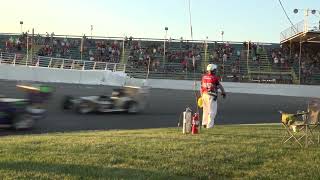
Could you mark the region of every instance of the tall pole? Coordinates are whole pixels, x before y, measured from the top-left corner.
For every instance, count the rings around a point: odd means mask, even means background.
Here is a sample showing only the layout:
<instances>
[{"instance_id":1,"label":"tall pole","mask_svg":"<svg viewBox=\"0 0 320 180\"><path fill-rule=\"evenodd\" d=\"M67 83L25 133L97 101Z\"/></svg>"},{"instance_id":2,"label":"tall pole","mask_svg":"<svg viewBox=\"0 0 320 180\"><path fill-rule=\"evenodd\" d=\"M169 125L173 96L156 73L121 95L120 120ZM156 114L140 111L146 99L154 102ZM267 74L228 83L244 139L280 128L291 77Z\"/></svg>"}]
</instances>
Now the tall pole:
<instances>
[{"instance_id":1,"label":"tall pole","mask_svg":"<svg viewBox=\"0 0 320 180\"><path fill-rule=\"evenodd\" d=\"M28 44L29 46L29 41L28 32L30 31L27 31L27 46L26 44L27 52L26 65L27 67L28 63L29 55L29 51Z\"/></svg>"},{"instance_id":2,"label":"tall pole","mask_svg":"<svg viewBox=\"0 0 320 180\"><path fill-rule=\"evenodd\" d=\"M32 32L31 41L31 59L33 59L33 51L34 37L34 28L32 28Z\"/></svg>"},{"instance_id":3,"label":"tall pole","mask_svg":"<svg viewBox=\"0 0 320 180\"><path fill-rule=\"evenodd\" d=\"M204 71L206 66L207 66L208 62L207 54L208 46L208 41L207 43L208 38L207 36L207 39L205 41L205 58Z\"/></svg>"},{"instance_id":4,"label":"tall pole","mask_svg":"<svg viewBox=\"0 0 320 180\"><path fill-rule=\"evenodd\" d=\"M23 29L22 31L23 21L20 21L20 31L22 35Z\"/></svg>"},{"instance_id":5,"label":"tall pole","mask_svg":"<svg viewBox=\"0 0 320 180\"><path fill-rule=\"evenodd\" d=\"M123 39L122 52L122 60L123 64L126 64L125 59L125 35Z\"/></svg>"},{"instance_id":6,"label":"tall pole","mask_svg":"<svg viewBox=\"0 0 320 180\"><path fill-rule=\"evenodd\" d=\"M247 46L247 70L249 76L249 60L250 46L250 41L248 41Z\"/></svg>"},{"instance_id":7,"label":"tall pole","mask_svg":"<svg viewBox=\"0 0 320 180\"><path fill-rule=\"evenodd\" d=\"M165 27L165 32L166 30L164 41L164 46L163 55L164 53L163 58L163 67L165 67L166 59L166 43L167 35L168 27Z\"/></svg>"},{"instance_id":8,"label":"tall pole","mask_svg":"<svg viewBox=\"0 0 320 180\"><path fill-rule=\"evenodd\" d=\"M204 42L204 67L206 67L208 63L208 57L207 59L208 49L208 45L207 38Z\"/></svg>"},{"instance_id":9,"label":"tall pole","mask_svg":"<svg viewBox=\"0 0 320 180\"><path fill-rule=\"evenodd\" d=\"M299 56L299 84L301 84L301 63L302 49L302 42L300 38L300 43Z\"/></svg>"},{"instance_id":10,"label":"tall pole","mask_svg":"<svg viewBox=\"0 0 320 180\"><path fill-rule=\"evenodd\" d=\"M84 35L81 40L80 51L80 55L82 57L80 57L82 61L83 56L83 52L84 40Z\"/></svg>"},{"instance_id":11,"label":"tall pole","mask_svg":"<svg viewBox=\"0 0 320 180\"><path fill-rule=\"evenodd\" d=\"M190 0L189 1L189 18L190 28L191 38L193 41L193 35L192 22L191 8L191 4Z\"/></svg>"},{"instance_id":12,"label":"tall pole","mask_svg":"<svg viewBox=\"0 0 320 180\"><path fill-rule=\"evenodd\" d=\"M224 76L225 70L225 63L223 58L222 65L222 69L223 67L222 72L222 78ZM224 42L223 35L224 37L224 32L222 29L221 33L222 39L222 44L224 47ZM221 78L221 80L222 80L222 79Z\"/></svg>"},{"instance_id":13,"label":"tall pole","mask_svg":"<svg viewBox=\"0 0 320 180\"><path fill-rule=\"evenodd\" d=\"M190 32L192 43L192 58L193 64L197 64L195 62L194 52L193 41L193 35L192 20L191 5L191 0L188 1L189 5L189 20L190 28ZM195 65L194 67L194 73L193 71L194 81L195 79ZM187 63L186 70L186 74L187 76L188 68L187 70L188 65ZM194 88L196 88L196 80L194 83Z\"/></svg>"},{"instance_id":14,"label":"tall pole","mask_svg":"<svg viewBox=\"0 0 320 180\"><path fill-rule=\"evenodd\" d=\"M91 25L91 40L92 38L93 25Z\"/></svg>"},{"instance_id":15,"label":"tall pole","mask_svg":"<svg viewBox=\"0 0 320 180\"><path fill-rule=\"evenodd\" d=\"M315 12L319 12L320 15L320 11L318 10L312 9L314 10L307 9L303 9L304 13L304 28L303 30L305 33L308 32L309 27L307 26L309 26L308 22L309 24L308 20L309 22L308 17L310 12L312 13L310 14L314 14L313 15L317 13ZM294 12L296 14L298 13L300 9L294 9L293 13Z\"/></svg>"},{"instance_id":16,"label":"tall pole","mask_svg":"<svg viewBox=\"0 0 320 180\"><path fill-rule=\"evenodd\" d=\"M304 32L306 33L308 30L308 21L309 9L305 9L304 16Z\"/></svg>"},{"instance_id":17,"label":"tall pole","mask_svg":"<svg viewBox=\"0 0 320 180\"><path fill-rule=\"evenodd\" d=\"M222 41L223 44L224 42L224 38L223 40L224 32L225 31L221 31Z\"/></svg>"},{"instance_id":18,"label":"tall pole","mask_svg":"<svg viewBox=\"0 0 320 180\"><path fill-rule=\"evenodd\" d=\"M191 7L191 3L190 1L192 0L188 0L189 4L189 16L190 30L191 38L193 44L193 35L192 22ZM197 105L198 98L197 91L197 84L196 79L195 75L196 77L196 71L194 67L193 77L194 75L194 89L195 101ZM193 49L195 47L192 47L192 53L193 51L192 55L194 64L195 64L195 59ZM196 108L197 108L196 112L199 113L199 108L196 104ZM200 131L201 127L201 125L199 129Z\"/></svg>"}]
</instances>

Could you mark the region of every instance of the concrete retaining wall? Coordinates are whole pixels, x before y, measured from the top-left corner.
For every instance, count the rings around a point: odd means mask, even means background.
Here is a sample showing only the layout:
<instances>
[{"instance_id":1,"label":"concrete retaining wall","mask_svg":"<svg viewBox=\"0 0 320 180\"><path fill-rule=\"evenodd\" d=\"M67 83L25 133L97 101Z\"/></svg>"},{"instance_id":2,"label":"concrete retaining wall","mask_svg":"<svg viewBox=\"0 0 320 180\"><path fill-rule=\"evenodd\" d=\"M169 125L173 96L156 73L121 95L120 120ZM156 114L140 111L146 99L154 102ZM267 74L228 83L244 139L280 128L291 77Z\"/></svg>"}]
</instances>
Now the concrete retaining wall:
<instances>
[{"instance_id":1,"label":"concrete retaining wall","mask_svg":"<svg viewBox=\"0 0 320 180\"><path fill-rule=\"evenodd\" d=\"M72 70L36 67L16 66L2 64L0 67L0 79L13 80L20 80L33 81L46 82L69 83L79 84L98 85L120 86L127 85L138 86L147 85L153 88L187 90L199 90L200 82L198 82L183 80L148 79L150 80L130 78L123 72L117 72L97 70L84 71L78 70ZM258 94L288 96L303 97L313 97L320 98L320 86L294 85L272 84L241 83L240 83L222 82L227 92L237 93Z\"/></svg>"},{"instance_id":2,"label":"concrete retaining wall","mask_svg":"<svg viewBox=\"0 0 320 180\"><path fill-rule=\"evenodd\" d=\"M4 65L0 65L0 79L11 80L35 81L42 82L70 83L75 84L82 84L99 85L122 86L124 83L126 78L126 74L119 72L115 73L110 71L93 70L87 71L74 70L62 69L49 68L33 67L20 66Z\"/></svg>"}]
</instances>

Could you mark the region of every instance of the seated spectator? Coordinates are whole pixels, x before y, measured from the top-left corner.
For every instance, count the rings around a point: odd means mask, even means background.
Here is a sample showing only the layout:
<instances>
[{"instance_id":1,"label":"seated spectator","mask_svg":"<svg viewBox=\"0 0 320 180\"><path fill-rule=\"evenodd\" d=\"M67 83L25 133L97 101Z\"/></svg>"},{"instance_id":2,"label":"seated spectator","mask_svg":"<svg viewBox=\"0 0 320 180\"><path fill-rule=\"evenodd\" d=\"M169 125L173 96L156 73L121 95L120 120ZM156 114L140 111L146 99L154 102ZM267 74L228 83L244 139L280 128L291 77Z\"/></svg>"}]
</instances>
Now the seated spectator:
<instances>
[{"instance_id":1,"label":"seated spectator","mask_svg":"<svg viewBox=\"0 0 320 180\"><path fill-rule=\"evenodd\" d=\"M275 57L274 60L274 64L276 64L276 66L279 62L279 61L278 57Z\"/></svg>"},{"instance_id":2,"label":"seated spectator","mask_svg":"<svg viewBox=\"0 0 320 180\"><path fill-rule=\"evenodd\" d=\"M188 62L186 58L184 59L183 60L181 63L183 71L183 72L187 71Z\"/></svg>"},{"instance_id":3,"label":"seated spectator","mask_svg":"<svg viewBox=\"0 0 320 180\"><path fill-rule=\"evenodd\" d=\"M237 56L239 59L241 54L239 50L237 50Z\"/></svg>"},{"instance_id":4,"label":"seated spectator","mask_svg":"<svg viewBox=\"0 0 320 180\"><path fill-rule=\"evenodd\" d=\"M226 62L228 57L226 53L224 53L223 56L223 62L225 63Z\"/></svg>"}]
</instances>

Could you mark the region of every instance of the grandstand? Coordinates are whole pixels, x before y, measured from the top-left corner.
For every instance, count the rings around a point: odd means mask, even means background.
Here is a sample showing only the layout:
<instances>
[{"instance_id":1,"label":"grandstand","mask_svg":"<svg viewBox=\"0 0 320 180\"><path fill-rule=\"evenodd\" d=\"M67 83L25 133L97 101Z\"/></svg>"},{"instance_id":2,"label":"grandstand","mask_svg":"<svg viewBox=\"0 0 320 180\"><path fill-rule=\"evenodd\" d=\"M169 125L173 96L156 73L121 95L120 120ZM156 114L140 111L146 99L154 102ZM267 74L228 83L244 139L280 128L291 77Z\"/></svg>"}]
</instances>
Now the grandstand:
<instances>
[{"instance_id":1,"label":"grandstand","mask_svg":"<svg viewBox=\"0 0 320 180\"><path fill-rule=\"evenodd\" d=\"M27 34L0 34L0 40L1 60L5 63L4 56L10 57L10 54L16 54L12 58L20 64L35 65L40 62L41 66L45 66L54 68L77 69L82 69L86 70L93 69L116 69L126 67L125 70L130 76L138 78L146 78L147 71L150 69L149 78L182 79L200 79L205 67L208 63L215 63L219 65L219 74L223 81L248 82L273 83L299 83L299 73L295 64L287 62L276 64L274 62L274 55L275 51L280 49L280 44L264 43L259 43L208 41L201 41L197 40L191 41L179 39L169 39L165 41L166 45L164 51L164 39L131 38L113 37L93 37L50 35L28 35L28 52L27 49ZM312 84L318 84L320 80L312 76ZM117 66L116 64L125 65L127 66Z\"/></svg>"},{"instance_id":2,"label":"grandstand","mask_svg":"<svg viewBox=\"0 0 320 180\"><path fill-rule=\"evenodd\" d=\"M298 76L301 84L320 84L320 51L319 53L320 45L320 28L309 28L306 22L302 21L295 25L281 32L281 53L285 55L289 59L291 60L293 69Z\"/></svg>"}]
</instances>

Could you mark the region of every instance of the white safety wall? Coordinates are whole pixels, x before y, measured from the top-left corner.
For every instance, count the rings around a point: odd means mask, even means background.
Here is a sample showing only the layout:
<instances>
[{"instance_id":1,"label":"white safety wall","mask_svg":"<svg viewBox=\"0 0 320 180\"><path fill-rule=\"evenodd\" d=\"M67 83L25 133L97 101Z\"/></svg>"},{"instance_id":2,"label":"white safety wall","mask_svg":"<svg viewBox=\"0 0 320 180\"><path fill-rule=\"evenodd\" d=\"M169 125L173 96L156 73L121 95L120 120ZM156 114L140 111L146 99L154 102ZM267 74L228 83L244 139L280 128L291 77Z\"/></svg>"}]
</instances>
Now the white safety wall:
<instances>
[{"instance_id":1,"label":"white safety wall","mask_svg":"<svg viewBox=\"0 0 320 180\"><path fill-rule=\"evenodd\" d=\"M227 92L236 93L256 94L273 95L287 96L304 97L311 97L320 98L320 86L310 85L298 85L276 84L269 84L247 83L221 82ZM150 79L144 83L154 88L168 89L191 90L195 90L200 91L200 81L194 82L196 81L178 80L170 80L154 79ZM137 80L133 80L133 82L137 82ZM141 82L146 80L140 80Z\"/></svg>"},{"instance_id":2,"label":"white safety wall","mask_svg":"<svg viewBox=\"0 0 320 180\"><path fill-rule=\"evenodd\" d=\"M0 79L11 80L20 80L44 82L69 83L80 84L97 85L120 86L126 85L139 86L147 85L153 88L186 90L199 90L200 85L199 81L176 80L154 79L147 79L149 80L131 78L122 72L116 72L100 70L90 70L86 71L78 70L72 70L36 67L16 66L2 64L0 67ZM242 83L222 82L227 92L236 93L257 94L274 95L304 97L313 97L320 98L320 86L296 85L270 84Z\"/></svg>"},{"instance_id":3,"label":"white safety wall","mask_svg":"<svg viewBox=\"0 0 320 180\"><path fill-rule=\"evenodd\" d=\"M0 79L13 80L35 81L40 82L45 82L66 83L81 84L102 85L119 86L123 86L126 78L126 74L121 72L116 72L116 73L106 70L107 71L95 70L82 71L78 70L58 69L52 68L30 67L22 66L0 65Z\"/></svg>"}]
</instances>

